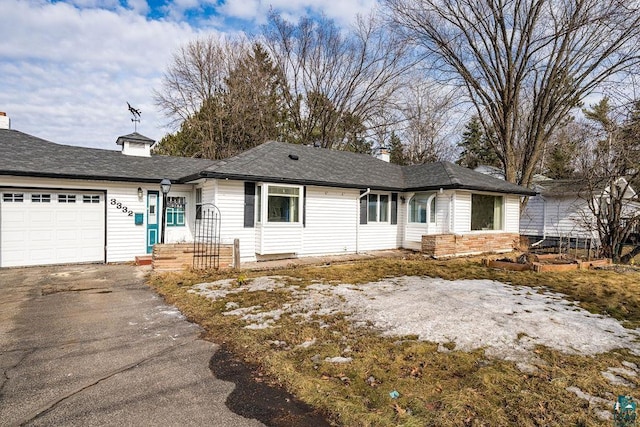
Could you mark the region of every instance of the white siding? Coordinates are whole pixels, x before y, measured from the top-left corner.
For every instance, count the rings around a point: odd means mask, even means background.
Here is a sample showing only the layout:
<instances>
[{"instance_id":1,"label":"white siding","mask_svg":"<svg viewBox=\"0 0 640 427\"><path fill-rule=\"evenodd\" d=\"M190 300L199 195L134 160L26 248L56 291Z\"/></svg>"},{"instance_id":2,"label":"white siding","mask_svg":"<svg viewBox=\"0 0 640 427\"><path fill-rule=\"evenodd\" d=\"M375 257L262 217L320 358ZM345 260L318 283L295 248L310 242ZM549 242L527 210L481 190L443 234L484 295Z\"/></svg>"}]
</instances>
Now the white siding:
<instances>
[{"instance_id":1,"label":"white siding","mask_svg":"<svg viewBox=\"0 0 640 427\"><path fill-rule=\"evenodd\" d=\"M303 247L299 255L339 254L355 252L356 226L359 219L359 207L357 201L360 192L356 190L308 186L307 190L306 207L306 225L303 231Z\"/></svg>"},{"instance_id":2,"label":"white siding","mask_svg":"<svg viewBox=\"0 0 640 427\"><path fill-rule=\"evenodd\" d=\"M591 219L592 216L586 205L586 201L572 197L556 197L558 198L547 199L546 214L546 229L548 237L568 237L591 237L591 235L585 227L585 219Z\"/></svg>"},{"instance_id":3,"label":"white siding","mask_svg":"<svg viewBox=\"0 0 640 427\"><path fill-rule=\"evenodd\" d=\"M454 233L461 234L470 232L471 226L471 193L467 192L456 192L453 200L454 206L452 221L454 226L452 228Z\"/></svg>"},{"instance_id":4,"label":"white siding","mask_svg":"<svg viewBox=\"0 0 640 427\"><path fill-rule=\"evenodd\" d=\"M545 199L540 195L538 196L530 197L520 219L520 233L524 235L541 236L544 234L544 222L546 214L545 209Z\"/></svg>"},{"instance_id":5,"label":"white siding","mask_svg":"<svg viewBox=\"0 0 640 427\"><path fill-rule=\"evenodd\" d=\"M388 221L384 222L369 221L365 224L357 224L358 228L357 251L363 251L394 249L400 247L398 243L398 225L389 223L392 215L388 214ZM385 194L389 196L389 206L391 206L391 193L376 191L372 191L372 194ZM353 205L359 210L359 202Z\"/></svg>"},{"instance_id":6,"label":"white siding","mask_svg":"<svg viewBox=\"0 0 640 427\"><path fill-rule=\"evenodd\" d=\"M106 191L106 232L107 262L119 262L132 261L137 256L146 254L146 203L148 190L159 191L159 184L79 180L2 176L0 180L0 185L5 186L88 190ZM192 221L188 220L186 226L179 231L171 232L167 230L166 242L171 242L171 234L182 240L189 241L191 237L190 229ZM192 185L173 185L169 194L174 195L186 194L188 197ZM145 222L141 225L135 225L135 213L143 213ZM187 208L187 218L193 218L193 203L188 201ZM142 189L144 194L142 200L138 199L138 186ZM126 207L128 212L124 212L122 207ZM121 208L116 207L119 202ZM128 211L133 212L130 217Z\"/></svg>"},{"instance_id":7,"label":"white siding","mask_svg":"<svg viewBox=\"0 0 640 427\"><path fill-rule=\"evenodd\" d=\"M216 191L214 198L215 204L219 208L221 215L221 223L220 236L223 243L232 243L235 238L240 239L240 252L241 262L255 261L256 257L255 236L256 231L255 227L247 228L244 227L244 181L218 180L215 187Z\"/></svg>"},{"instance_id":8,"label":"white siding","mask_svg":"<svg viewBox=\"0 0 640 427\"><path fill-rule=\"evenodd\" d=\"M519 233L519 217L520 201L519 197L515 196L504 196L504 206L505 216L504 231L511 233Z\"/></svg>"}]
</instances>

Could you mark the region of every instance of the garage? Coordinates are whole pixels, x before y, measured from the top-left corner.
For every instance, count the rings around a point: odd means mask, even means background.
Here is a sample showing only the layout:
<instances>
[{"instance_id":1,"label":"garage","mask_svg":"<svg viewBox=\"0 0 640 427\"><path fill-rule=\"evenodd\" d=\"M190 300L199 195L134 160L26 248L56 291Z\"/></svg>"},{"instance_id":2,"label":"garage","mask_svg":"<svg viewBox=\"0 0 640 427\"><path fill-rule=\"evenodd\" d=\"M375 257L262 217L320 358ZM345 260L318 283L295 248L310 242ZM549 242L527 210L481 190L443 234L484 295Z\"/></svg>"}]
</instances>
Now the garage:
<instances>
[{"instance_id":1,"label":"garage","mask_svg":"<svg viewBox=\"0 0 640 427\"><path fill-rule=\"evenodd\" d=\"M97 191L33 189L16 188L0 189L0 267L24 266L105 261L105 192Z\"/></svg>"}]
</instances>

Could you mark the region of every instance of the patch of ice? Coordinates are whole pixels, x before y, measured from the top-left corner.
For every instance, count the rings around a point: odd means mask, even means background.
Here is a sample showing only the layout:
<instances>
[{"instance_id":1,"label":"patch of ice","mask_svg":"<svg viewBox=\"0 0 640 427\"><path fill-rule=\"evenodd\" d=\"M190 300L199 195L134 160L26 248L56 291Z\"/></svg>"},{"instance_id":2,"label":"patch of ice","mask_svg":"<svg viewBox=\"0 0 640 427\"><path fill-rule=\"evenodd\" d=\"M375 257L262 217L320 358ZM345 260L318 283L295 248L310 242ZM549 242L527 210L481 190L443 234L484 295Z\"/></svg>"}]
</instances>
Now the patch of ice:
<instances>
[{"instance_id":1,"label":"patch of ice","mask_svg":"<svg viewBox=\"0 0 640 427\"><path fill-rule=\"evenodd\" d=\"M334 363L340 364L349 363L353 360L352 359L351 357L328 357L324 359L325 362Z\"/></svg>"},{"instance_id":2,"label":"patch of ice","mask_svg":"<svg viewBox=\"0 0 640 427\"><path fill-rule=\"evenodd\" d=\"M316 338L312 338L314 339L308 340L296 346L296 348L308 348L312 346L316 343Z\"/></svg>"},{"instance_id":3,"label":"patch of ice","mask_svg":"<svg viewBox=\"0 0 640 427\"><path fill-rule=\"evenodd\" d=\"M618 375L614 372L612 372L612 368L610 368L606 371L601 371L601 375L606 379L613 385L619 385L628 387L635 388L635 385L629 381Z\"/></svg>"}]
</instances>

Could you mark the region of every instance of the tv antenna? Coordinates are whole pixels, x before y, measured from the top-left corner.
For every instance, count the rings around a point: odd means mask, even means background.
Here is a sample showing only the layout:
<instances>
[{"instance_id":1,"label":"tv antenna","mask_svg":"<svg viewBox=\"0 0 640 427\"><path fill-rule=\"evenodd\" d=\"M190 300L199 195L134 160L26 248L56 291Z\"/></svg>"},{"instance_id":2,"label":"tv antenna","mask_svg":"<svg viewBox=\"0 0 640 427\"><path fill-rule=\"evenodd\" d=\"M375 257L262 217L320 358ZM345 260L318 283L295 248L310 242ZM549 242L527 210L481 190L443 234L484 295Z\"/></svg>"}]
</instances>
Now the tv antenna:
<instances>
[{"instance_id":1,"label":"tv antenna","mask_svg":"<svg viewBox=\"0 0 640 427\"><path fill-rule=\"evenodd\" d=\"M134 132L137 132L137 124L140 123L141 112L140 109L137 109L133 107L127 102L129 112L133 115L132 116L131 120L134 124Z\"/></svg>"}]
</instances>

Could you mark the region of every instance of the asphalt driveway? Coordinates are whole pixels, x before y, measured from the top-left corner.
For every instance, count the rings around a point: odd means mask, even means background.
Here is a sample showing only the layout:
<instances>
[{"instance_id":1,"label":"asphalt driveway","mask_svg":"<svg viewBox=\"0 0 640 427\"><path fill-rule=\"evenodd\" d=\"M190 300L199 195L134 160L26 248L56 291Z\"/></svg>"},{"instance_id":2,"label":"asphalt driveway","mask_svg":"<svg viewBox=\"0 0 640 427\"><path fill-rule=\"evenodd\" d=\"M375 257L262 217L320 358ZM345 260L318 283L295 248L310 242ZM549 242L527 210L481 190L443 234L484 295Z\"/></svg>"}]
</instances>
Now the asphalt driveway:
<instances>
[{"instance_id":1,"label":"asphalt driveway","mask_svg":"<svg viewBox=\"0 0 640 427\"><path fill-rule=\"evenodd\" d=\"M144 271L130 265L84 265L0 270L0 425L172 425L261 426L260 422L233 414L224 404L234 384L215 379L208 367L209 362L217 347L211 343L197 338L201 329L185 320L175 308L167 305L153 292L143 284Z\"/></svg>"}]
</instances>

